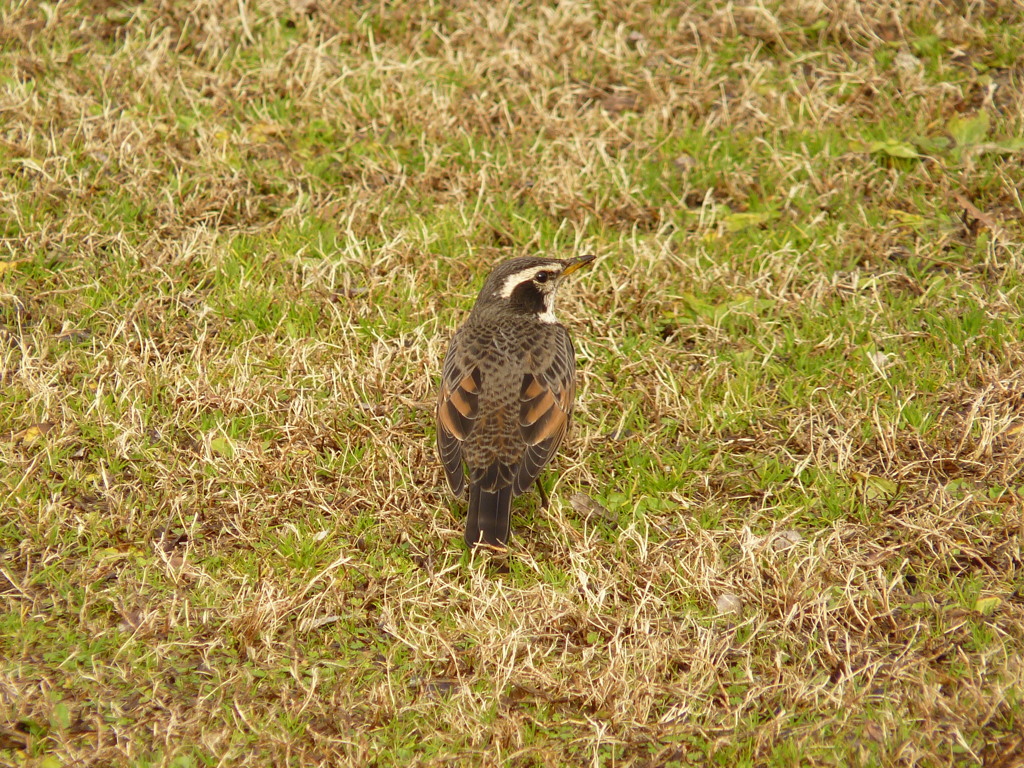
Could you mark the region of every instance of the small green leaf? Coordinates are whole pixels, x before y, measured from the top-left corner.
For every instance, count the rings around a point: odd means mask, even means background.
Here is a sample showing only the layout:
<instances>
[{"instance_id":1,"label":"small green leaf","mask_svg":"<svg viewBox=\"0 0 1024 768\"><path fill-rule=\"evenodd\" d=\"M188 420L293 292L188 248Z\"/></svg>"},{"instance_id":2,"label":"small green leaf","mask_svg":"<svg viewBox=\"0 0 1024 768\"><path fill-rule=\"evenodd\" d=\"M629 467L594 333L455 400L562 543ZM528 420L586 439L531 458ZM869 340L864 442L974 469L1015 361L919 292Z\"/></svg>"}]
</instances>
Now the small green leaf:
<instances>
[{"instance_id":1,"label":"small green leaf","mask_svg":"<svg viewBox=\"0 0 1024 768\"><path fill-rule=\"evenodd\" d=\"M883 154L891 157L913 159L921 157L920 153L910 144L906 142L894 139L887 139L882 141L875 141L868 144L868 150L874 154Z\"/></svg>"},{"instance_id":2,"label":"small green leaf","mask_svg":"<svg viewBox=\"0 0 1024 768\"><path fill-rule=\"evenodd\" d=\"M620 492L612 492L607 495L606 500L606 506L610 509L616 509L622 507L629 501L629 497L627 495Z\"/></svg>"},{"instance_id":3,"label":"small green leaf","mask_svg":"<svg viewBox=\"0 0 1024 768\"><path fill-rule=\"evenodd\" d=\"M688 293L684 293L681 297L683 304L683 315L687 316L690 320L695 321L707 316L713 315L714 310L714 306L692 294Z\"/></svg>"},{"instance_id":4,"label":"small green leaf","mask_svg":"<svg viewBox=\"0 0 1024 768\"><path fill-rule=\"evenodd\" d=\"M891 499L895 496L899 486L891 480L885 477L873 477L867 481L867 499Z\"/></svg>"},{"instance_id":5,"label":"small green leaf","mask_svg":"<svg viewBox=\"0 0 1024 768\"><path fill-rule=\"evenodd\" d=\"M947 137L941 136L916 136L911 138L913 145L921 152L927 154L939 154L950 147L951 142Z\"/></svg>"},{"instance_id":6,"label":"small green leaf","mask_svg":"<svg viewBox=\"0 0 1024 768\"><path fill-rule=\"evenodd\" d=\"M741 296L714 304L706 302L691 294L683 294L682 298L685 306L683 314L693 321L702 320L717 323L729 315L742 312L757 314L772 309L777 305L770 299L761 299L750 296Z\"/></svg>"},{"instance_id":7,"label":"small green leaf","mask_svg":"<svg viewBox=\"0 0 1024 768\"><path fill-rule=\"evenodd\" d=\"M944 489L947 494L954 498L963 498L968 484L962 479L954 479L945 485Z\"/></svg>"},{"instance_id":8,"label":"small green leaf","mask_svg":"<svg viewBox=\"0 0 1024 768\"><path fill-rule=\"evenodd\" d=\"M920 230L924 228L928 220L922 215L896 209L889 209L890 214L902 224L910 227L916 230Z\"/></svg>"},{"instance_id":9,"label":"small green leaf","mask_svg":"<svg viewBox=\"0 0 1024 768\"><path fill-rule=\"evenodd\" d=\"M871 500L888 499L894 498L897 494L899 490L898 484L891 479L881 476L856 472L851 476L862 485L862 489L866 497Z\"/></svg>"},{"instance_id":10,"label":"small green leaf","mask_svg":"<svg viewBox=\"0 0 1024 768\"><path fill-rule=\"evenodd\" d=\"M984 615L991 615L998 607L1002 602L1001 598L994 596L987 597L977 598L972 609Z\"/></svg>"},{"instance_id":11,"label":"small green leaf","mask_svg":"<svg viewBox=\"0 0 1024 768\"><path fill-rule=\"evenodd\" d=\"M62 702L57 702L54 706L51 716L51 725L58 730L67 730L71 724L71 714L66 704Z\"/></svg>"},{"instance_id":12,"label":"small green leaf","mask_svg":"<svg viewBox=\"0 0 1024 768\"><path fill-rule=\"evenodd\" d=\"M232 458L235 452L233 443L226 436L220 436L211 440L210 446L212 452L228 458Z\"/></svg>"},{"instance_id":13,"label":"small green leaf","mask_svg":"<svg viewBox=\"0 0 1024 768\"><path fill-rule=\"evenodd\" d=\"M762 212L747 212L729 213L722 220L727 232L736 232L753 227L761 226L774 219L778 218L778 213L773 211L766 211Z\"/></svg>"},{"instance_id":14,"label":"small green leaf","mask_svg":"<svg viewBox=\"0 0 1024 768\"><path fill-rule=\"evenodd\" d=\"M965 117L957 116L952 118L947 125L947 130L960 146L972 145L980 143L985 139L989 132L990 120L987 110L982 109L975 115L971 117Z\"/></svg>"}]
</instances>

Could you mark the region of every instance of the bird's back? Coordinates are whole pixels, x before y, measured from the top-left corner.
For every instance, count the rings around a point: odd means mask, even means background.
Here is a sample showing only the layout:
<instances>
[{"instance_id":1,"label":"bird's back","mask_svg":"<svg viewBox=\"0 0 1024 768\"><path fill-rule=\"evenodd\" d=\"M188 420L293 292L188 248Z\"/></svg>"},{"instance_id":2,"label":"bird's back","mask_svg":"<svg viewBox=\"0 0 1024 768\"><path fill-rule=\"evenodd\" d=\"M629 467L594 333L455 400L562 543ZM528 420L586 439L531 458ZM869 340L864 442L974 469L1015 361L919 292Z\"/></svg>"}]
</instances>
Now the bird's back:
<instances>
[{"instance_id":1,"label":"bird's back","mask_svg":"<svg viewBox=\"0 0 1024 768\"><path fill-rule=\"evenodd\" d=\"M561 379L572 379L575 369L571 343L566 329L561 324L543 323L531 318L485 318L471 318L460 332L471 358L476 361L480 371L481 385L479 394L477 423L463 445L463 458L470 473L470 481L481 480L489 491L511 483L529 445L523 430L522 413L524 378L557 367Z\"/></svg>"}]
</instances>

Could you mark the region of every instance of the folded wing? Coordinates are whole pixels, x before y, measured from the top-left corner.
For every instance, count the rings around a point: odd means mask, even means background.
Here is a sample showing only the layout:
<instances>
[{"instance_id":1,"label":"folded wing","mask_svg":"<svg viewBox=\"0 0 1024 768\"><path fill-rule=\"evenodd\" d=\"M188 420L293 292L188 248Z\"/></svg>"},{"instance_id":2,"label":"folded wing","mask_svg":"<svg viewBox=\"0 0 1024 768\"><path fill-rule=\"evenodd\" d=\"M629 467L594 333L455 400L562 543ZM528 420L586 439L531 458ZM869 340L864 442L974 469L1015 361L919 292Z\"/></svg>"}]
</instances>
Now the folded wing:
<instances>
[{"instance_id":1,"label":"folded wing","mask_svg":"<svg viewBox=\"0 0 1024 768\"><path fill-rule=\"evenodd\" d=\"M481 373L477 367L465 370L458 364L460 339L458 334L453 339L445 361L436 412L438 454L445 469L449 484L456 496L461 496L464 490L465 478L462 466L462 445L477 423L481 382Z\"/></svg>"},{"instance_id":2,"label":"folded wing","mask_svg":"<svg viewBox=\"0 0 1024 768\"><path fill-rule=\"evenodd\" d=\"M526 449L517 467L513 482L513 490L516 495L524 492L534 483L543 468L551 459L565 435L571 417L575 392L575 366L574 351L568 333L563 330L555 353L545 365L523 376L520 394L520 409L519 420L520 432L526 444Z\"/></svg>"}]
</instances>

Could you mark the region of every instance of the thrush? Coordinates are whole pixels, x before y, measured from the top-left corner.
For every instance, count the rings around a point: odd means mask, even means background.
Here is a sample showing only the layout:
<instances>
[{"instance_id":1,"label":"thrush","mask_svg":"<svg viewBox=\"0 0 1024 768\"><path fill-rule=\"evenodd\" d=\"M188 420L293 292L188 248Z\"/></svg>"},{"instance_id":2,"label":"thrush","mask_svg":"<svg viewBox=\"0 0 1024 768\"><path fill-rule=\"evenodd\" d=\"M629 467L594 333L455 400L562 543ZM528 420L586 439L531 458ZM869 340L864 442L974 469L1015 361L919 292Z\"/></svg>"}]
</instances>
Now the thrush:
<instances>
[{"instance_id":1,"label":"thrush","mask_svg":"<svg viewBox=\"0 0 1024 768\"><path fill-rule=\"evenodd\" d=\"M436 413L438 452L453 493L460 498L468 485L469 499L464 538L468 546L505 547L509 536L511 501L536 483L545 504L546 498L538 477L564 439L572 414L575 389L575 352L567 329L557 321L554 312L555 297L564 277L595 260L592 254L568 260L525 257L503 262L488 275L467 320L454 334L445 358Z\"/></svg>"}]
</instances>

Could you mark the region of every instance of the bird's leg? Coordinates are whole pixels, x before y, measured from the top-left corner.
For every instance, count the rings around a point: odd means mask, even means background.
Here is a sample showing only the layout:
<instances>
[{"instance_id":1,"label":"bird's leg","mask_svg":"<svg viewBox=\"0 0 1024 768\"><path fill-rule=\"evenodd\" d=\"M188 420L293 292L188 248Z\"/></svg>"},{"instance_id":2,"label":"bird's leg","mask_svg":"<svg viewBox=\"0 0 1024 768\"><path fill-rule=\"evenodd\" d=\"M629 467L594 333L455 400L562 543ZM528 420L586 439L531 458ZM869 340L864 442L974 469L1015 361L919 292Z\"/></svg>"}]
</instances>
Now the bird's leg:
<instances>
[{"instance_id":1,"label":"bird's leg","mask_svg":"<svg viewBox=\"0 0 1024 768\"><path fill-rule=\"evenodd\" d=\"M543 510L547 509L549 502L549 498L543 486L539 477L536 480L536 486L540 496L541 500L540 508Z\"/></svg>"}]
</instances>

